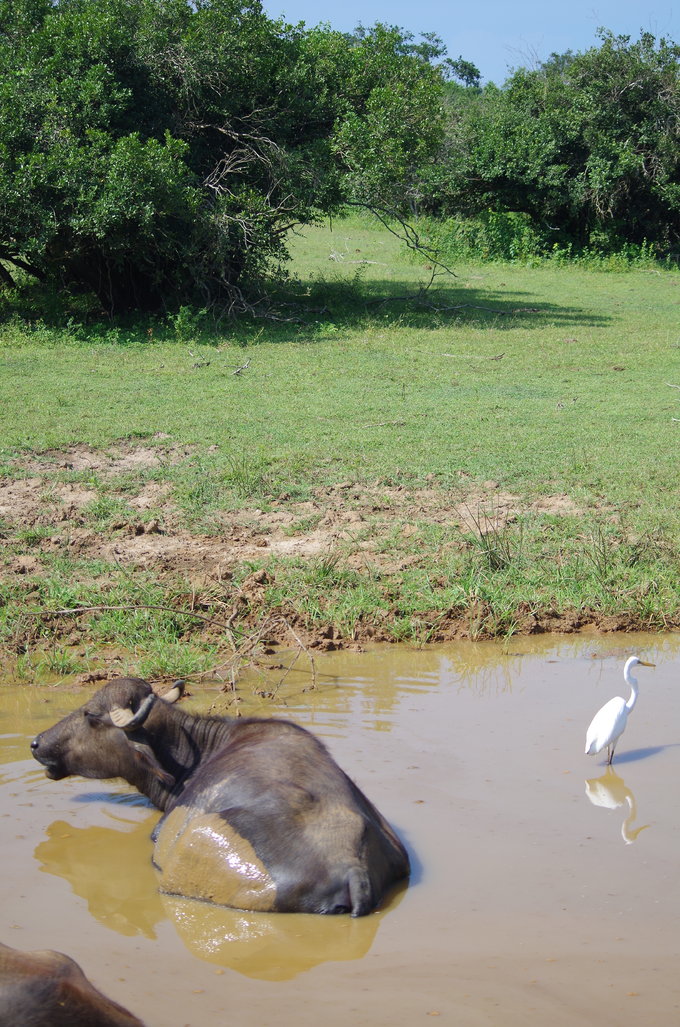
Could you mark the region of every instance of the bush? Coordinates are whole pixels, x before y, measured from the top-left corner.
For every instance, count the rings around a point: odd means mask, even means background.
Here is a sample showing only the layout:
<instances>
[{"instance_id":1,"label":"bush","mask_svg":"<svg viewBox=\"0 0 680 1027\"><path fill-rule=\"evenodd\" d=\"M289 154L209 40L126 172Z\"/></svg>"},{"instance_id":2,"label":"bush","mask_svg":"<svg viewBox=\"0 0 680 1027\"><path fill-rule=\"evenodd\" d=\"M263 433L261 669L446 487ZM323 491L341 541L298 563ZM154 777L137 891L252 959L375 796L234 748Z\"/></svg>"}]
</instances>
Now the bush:
<instances>
[{"instance_id":1,"label":"bush","mask_svg":"<svg viewBox=\"0 0 680 1027\"><path fill-rule=\"evenodd\" d=\"M500 212L488 210L475 217L464 219L448 218L439 223L430 221L428 234L433 243L451 258L479 260L496 259L515 261L524 261L537 256L541 251L541 243L528 215L517 212Z\"/></svg>"},{"instance_id":2,"label":"bush","mask_svg":"<svg viewBox=\"0 0 680 1027\"><path fill-rule=\"evenodd\" d=\"M618 271L659 268L675 269L678 264L671 258L660 259L654 246L648 242L623 244L617 250L599 249L597 245L578 247L572 244L548 246L535 229L529 216L518 212L499 212L488 210L476 217L439 219L434 218L420 219L419 225L423 238L447 260L460 260L479 262L496 260L535 264L545 261L557 266L577 265L591 270Z\"/></svg>"},{"instance_id":3,"label":"bush","mask_svg":"<svg viewBox=\"0 0 680 1027\"><path fill-rule=\"evenodd\" d=\"M491 85L482 91L460 90L449 94L447 132L438 171L431 181L427 211L465 219L484 219L487 210L523 212L545 248L574 246L574 250L616 254L629 244L640 247L651 239L660 254L673 253L680 245L680 46L644 32L637 42L602 30L601 45L580 54L554 55L538 69L518 69L501 89Z\"/></svg>"},{"instance_id":4,"label":"bush","mask_svg":"<svg viewBox=\"0 0 680 1027\"><path fill-rule=\"evenodd\" d=\"M441 138L440 74L430 62L431 48L422 50L398 30L379 26L352 37L326 29L305 30L268 19L256 0L0 0L0 279L8 285L15 267L55 285L94 292L106 312L175 310L182 305L204 308L216 303L241 311L286 256L285 238L292 225L312 222L350 198L371 202L393 199L397 184L406 191L420 164L432 159Z\"/></svg>"}]
</instances>

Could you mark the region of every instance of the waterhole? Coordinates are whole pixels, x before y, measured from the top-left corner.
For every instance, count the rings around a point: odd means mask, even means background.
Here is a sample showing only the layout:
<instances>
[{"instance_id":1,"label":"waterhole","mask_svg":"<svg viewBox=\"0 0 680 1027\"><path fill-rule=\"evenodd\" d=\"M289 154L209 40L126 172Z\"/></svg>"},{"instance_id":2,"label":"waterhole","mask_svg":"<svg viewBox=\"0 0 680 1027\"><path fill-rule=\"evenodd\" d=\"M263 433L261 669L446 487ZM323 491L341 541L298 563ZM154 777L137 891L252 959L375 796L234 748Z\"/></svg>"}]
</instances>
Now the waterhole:
<instances>
[{"instance_id":1,"label":"waterhole","mask_svg":"<svg viewBox=\"0 0 680 1027\"><path fill-rule=\"evenodd\" d=\"M83 702L94 686L77 691L31 685L0 687L1 940L20 949L53 948L73 956L96 985L153 1027L211 1027L229 1022L244 1027L418 1024L432 1019L458 1025L569 1025L598 1017L617 1026L678 1023L680 1012L678 973L680 901L680 637L627 635L453 645L422 650L387 648L361 654L337 652L316 657L313 667L303 655L280 654L279 665L240 682L236 694L193 684L187 708L202 712L288 716L322 736L339 762L397 829L412 854L413 879L376 913L364 918L247 914L159 896L148 839L159 814L121 782L50 781L27 753L31 737ZM622 663L633 652L657 664L636 670L641 694L610 770L602 757L583 756L585 730L594 712L613 695L626 694Z\"/></svg>"}]
</instances>

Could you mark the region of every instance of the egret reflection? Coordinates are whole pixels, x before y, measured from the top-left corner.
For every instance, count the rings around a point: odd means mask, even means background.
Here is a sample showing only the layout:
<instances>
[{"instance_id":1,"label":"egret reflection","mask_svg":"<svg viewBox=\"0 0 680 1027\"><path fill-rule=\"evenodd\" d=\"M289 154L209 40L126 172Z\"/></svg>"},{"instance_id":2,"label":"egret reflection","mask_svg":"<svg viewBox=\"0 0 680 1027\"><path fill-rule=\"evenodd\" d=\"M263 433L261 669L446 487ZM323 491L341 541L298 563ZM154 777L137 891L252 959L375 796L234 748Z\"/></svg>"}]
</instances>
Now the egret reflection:
<instances>
[{"instance_id":1,"label":"egret reflection","mask_svg":"<svg viewBox=\"0 0 680 1027\"><path fill-rule=\"evenodd\" d=\"M621 826L621 834L626 845L635 842L641 832L651 825L647 824L637 827L632 826L637 817L637 808L635 798L631 790L626 785L622 778L616 773L611 765L607 765L607 769L601 777L586 780L585 785L586 795L593 805L612 810L628 806L628 812Z\"/></svg>"}]
</instances>

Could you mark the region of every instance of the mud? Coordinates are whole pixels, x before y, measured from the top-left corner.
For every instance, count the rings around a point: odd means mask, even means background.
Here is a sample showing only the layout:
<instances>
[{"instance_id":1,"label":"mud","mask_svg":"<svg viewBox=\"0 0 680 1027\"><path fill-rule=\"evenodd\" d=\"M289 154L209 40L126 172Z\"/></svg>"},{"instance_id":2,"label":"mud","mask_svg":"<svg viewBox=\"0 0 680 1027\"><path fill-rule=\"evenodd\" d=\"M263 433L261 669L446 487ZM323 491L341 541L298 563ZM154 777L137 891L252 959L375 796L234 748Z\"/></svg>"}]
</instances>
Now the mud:
<instances>
[{"instance_id":1,"label":"mud","mask_svg":"<svg viewBox=\"0 0 680 1027\"><path fill-rule=\"evenodd\" d=\"M419 557L394 559L382 552L383 542L396 525L406 538L414 529L413 522L442 525L467 531L501 529L524 511L574 516L582 512L567 495L544 496L527 506L492 480L474 487L463 473L455 489L437 487L411 488L379 482L363 487L349 481L315 488L313 500L294 502L285 494L272 498L271 510L264 511L255 507L214 513L213 521L219 525L219 537L197 536L182 527L182 516L173 501L168 483L139 480L135 489L130 477L192 460L192 451L186 447L161 448L160 438L157 447L119 443L103 453L83 446L26 457L13 463L18 477L0 481L0 519L11 527L54 527L54 534L35 546L31 556L16 558L9 569L15 573L34 573L40 569L40 551L48 554L64 548L83 559L114 561L133 568L154 568L165 574L196 572L219 578L236 565L267 553L276 556L316 556L331 552L342 542L354 542L355 552L348 557L348 566L364 567L367 553L378 570L402 570ZM100 495L88 478L106 483L107 493L123 500L126 509L108 533L93 529L86 510ZM65 471L84 477L84 481L62 481ZM139 516L153 509L160 517L147 519ZM371 524L370 537L356 539Z\"/></svg>"},{"instance_id":2,"label":"mud","mask_svg":"<svg viewBox=\"0 0 680 1027\"><path fill-rule=\"evenodd\" d=\"M471 1025L569 1025L599 1016L618 1027L677 1022L680 1010L677 857L680 829L679 637L658 635L615 638L583 635L562 640L518 639L507 645L463 642L416 652L403 647L316 655L316 688L310 667L298 660L272 703L259 677L239 683L240 711L290 716L323 736L337 759L395 825L408 844L414 864L413 880L376 914L362 919L246 914L158 896L148 836L159 815L124 785L81 780L49 781L26 753L31 736L82 701L82 693L36 687L0 688L1 939L22 949L53 947L76 958L95 985L155 1027L233 1022L246 1027L285 1023L393 1025L427 1021ZM633 650L656 662L656 670L639 668L640 696L611 770L582 754L586 726L597 707L623 690L622 661ZM190 708L223 712L231 697L210 688L194 691Z\"/></svg>"}]
</instances>

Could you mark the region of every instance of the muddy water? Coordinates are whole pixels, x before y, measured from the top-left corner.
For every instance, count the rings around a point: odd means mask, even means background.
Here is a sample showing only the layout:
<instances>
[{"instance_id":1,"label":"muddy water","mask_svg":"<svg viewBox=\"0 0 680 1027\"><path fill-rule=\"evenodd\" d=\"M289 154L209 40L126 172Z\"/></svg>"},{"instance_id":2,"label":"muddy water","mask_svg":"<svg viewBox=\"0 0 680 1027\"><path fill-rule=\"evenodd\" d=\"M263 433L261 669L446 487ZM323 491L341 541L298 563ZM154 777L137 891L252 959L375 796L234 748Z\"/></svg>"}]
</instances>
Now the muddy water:
<instances>
[{"instance_id":1,"label":"muddy water","mask_svg":"<svg viewBox=\"0 0 680 1027\"><path fill-rule=\"evenodd\" d=\"M249 914L164 899L156 893L149 834L159 814L122 784L74 780L51 782L27 755L29 738L85 698L46 687L0 687L0 939L19 948L53 947L74 956L97 985L155 1027L306 1025L411 1025L431 1016L455 1025L571 1025L597 1016L620 1026L679 1023L680 887L680 638L652 636L585 637L563 641L518 640L508 646L468 643L425 651L391 648L363 654L338 653L316 658L316 680L300 658L289 674L282 668L239 685L240 711L290 716L322 735L338 760L395 825L413 853L414 879L377 914L361 919ZM640 696L612 769L583 754L585 728L597 708L624 688L621 673L624 657L637 650L656 662L656 670L639 668ZM214 688L194 689L193 709L233 712L237 704Z\"/></svg>"}]
</instances>

